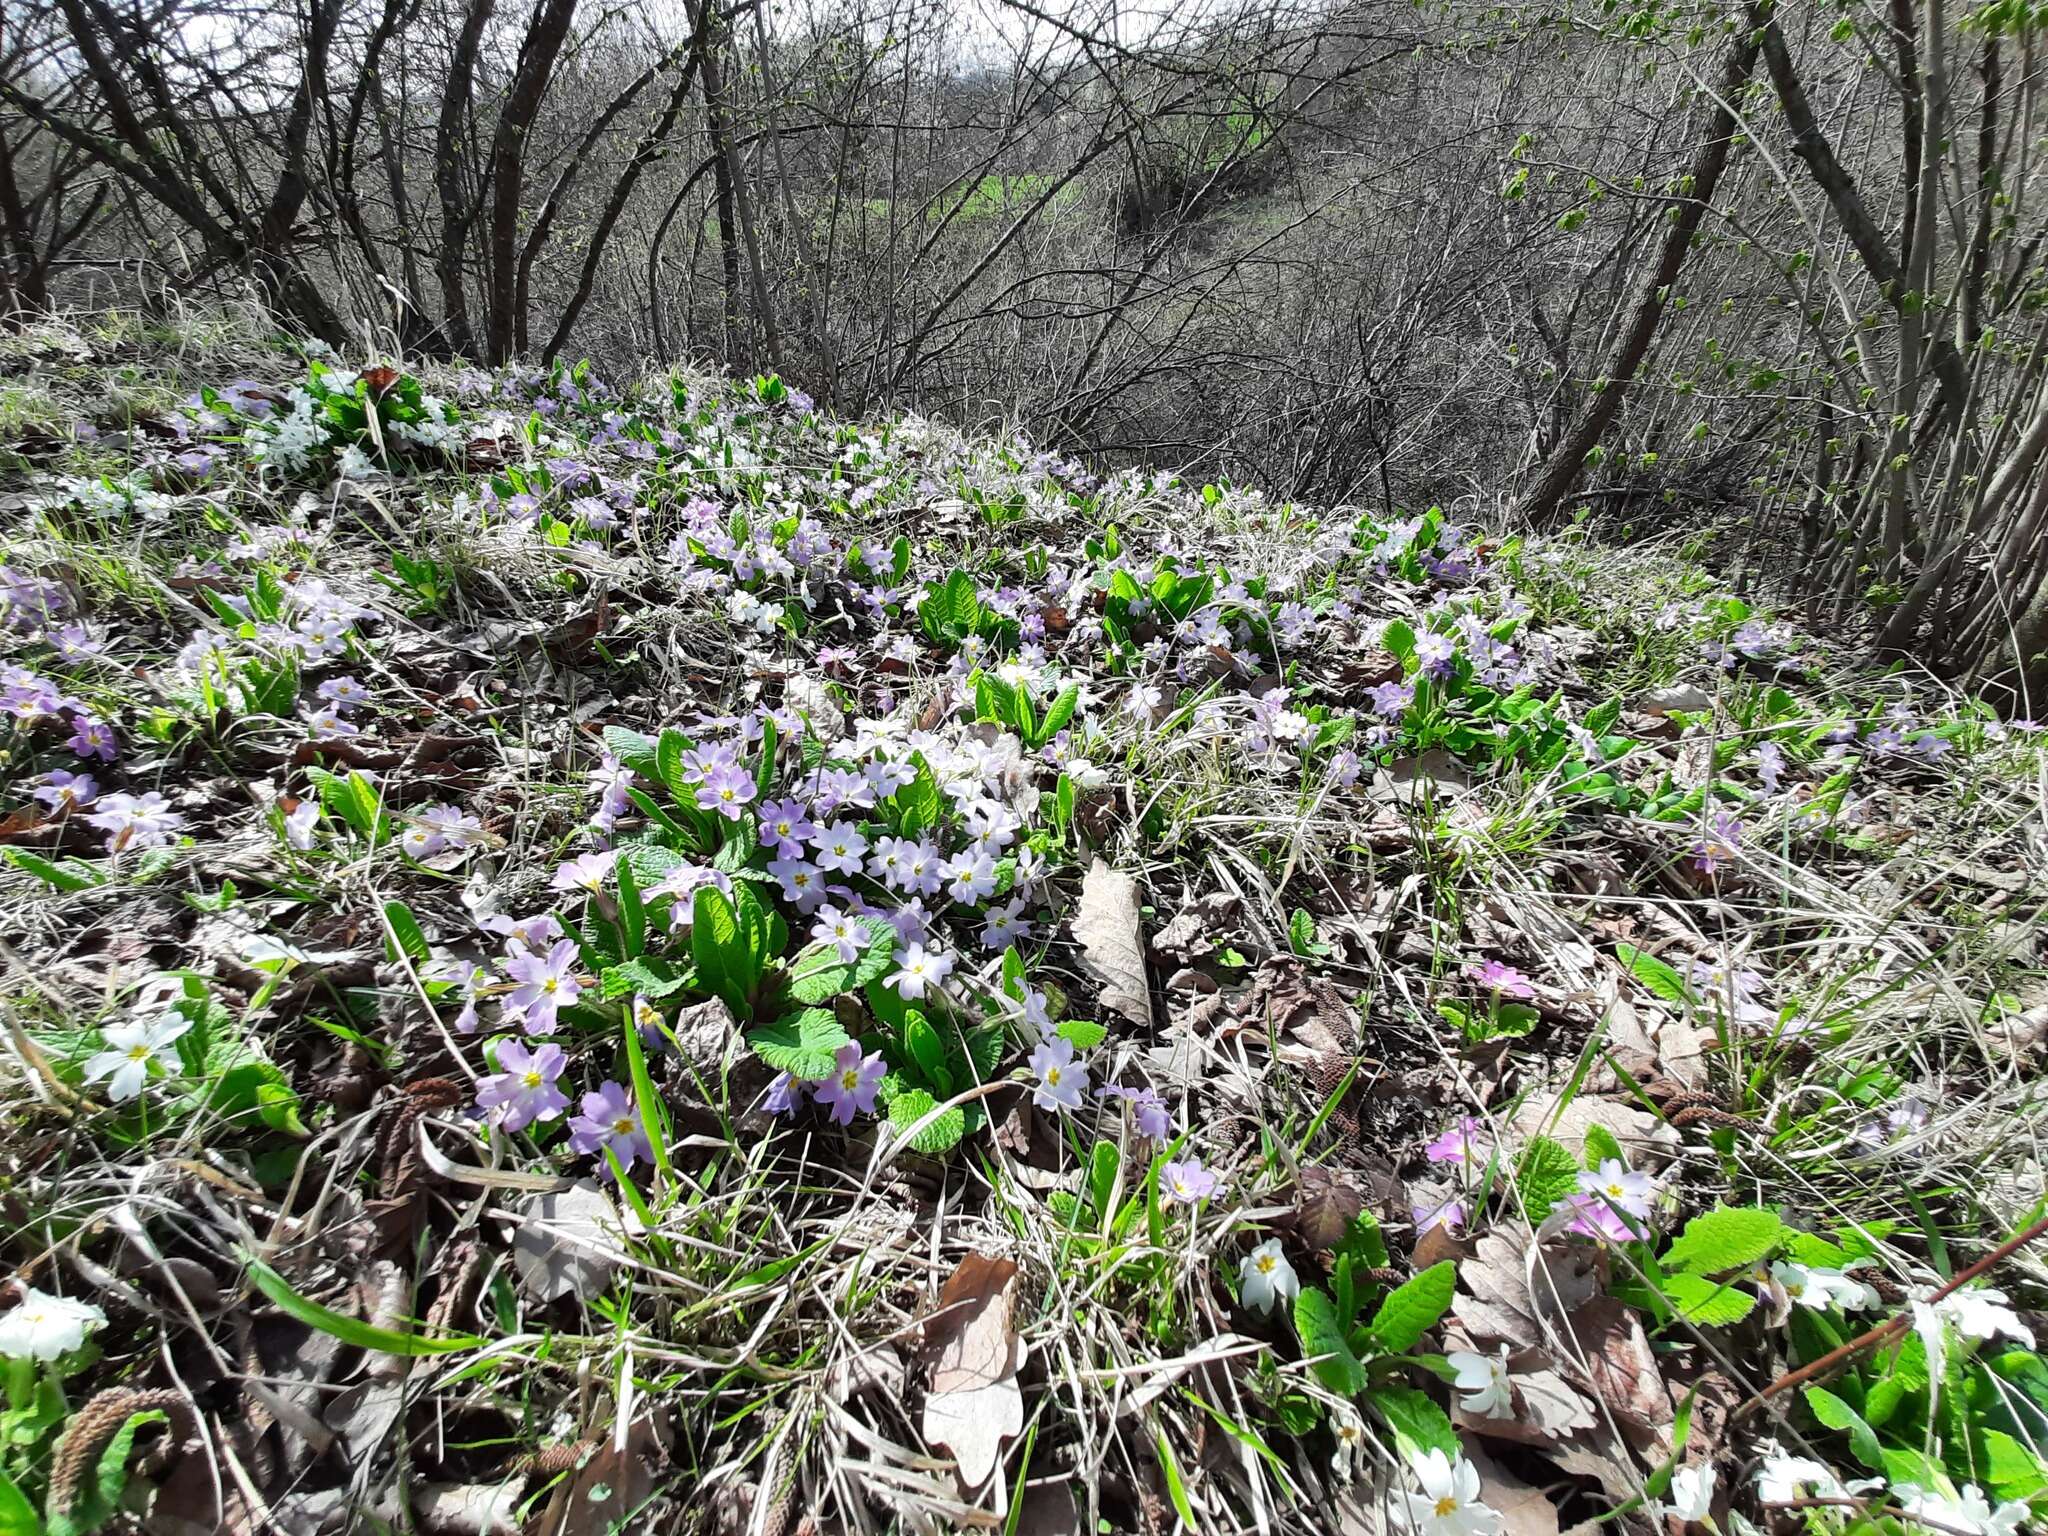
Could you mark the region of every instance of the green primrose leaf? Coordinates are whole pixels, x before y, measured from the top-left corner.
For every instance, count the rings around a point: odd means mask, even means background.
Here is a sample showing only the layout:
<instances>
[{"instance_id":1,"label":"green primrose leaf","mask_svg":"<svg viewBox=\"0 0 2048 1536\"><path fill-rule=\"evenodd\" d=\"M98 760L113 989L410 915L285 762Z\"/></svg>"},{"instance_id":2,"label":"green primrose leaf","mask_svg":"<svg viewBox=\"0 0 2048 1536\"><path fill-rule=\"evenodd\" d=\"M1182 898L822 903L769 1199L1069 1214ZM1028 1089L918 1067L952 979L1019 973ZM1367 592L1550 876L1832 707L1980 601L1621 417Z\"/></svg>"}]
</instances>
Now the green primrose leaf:
<instances>
[{"instance_id":1,"label":"green primrose leaf","mask_svg":"<svg viewBox=\"0 0 2048 1536\"><path fill-rule=\"evenodd\" d=\"M1806 1387L1804 1392L1805 1401L1817 1419L1824 1427L1847 1433L1851 1452L1865 1466L1876 1471L1883 1471L1883 1450L1873 1429L1850 1404L1832 1392L1820 1387Z\"/></svg>"},{"instance_id":2,"label":"green primrose leaf","mask_svg":"<svg viewBox=\"0 0 2048 1536\"><path fill-rule=\"evenodd\" d=\"M1677 971L1658 958L1627 944L1616 944L1616 954L1625 968L1653 995L1664 1001L1686 1003L1691 999L1689 989Z\"/></svg>"},{"instance_id":3,"label":"green primrose leaf","mask_svg":"<svg viewBox=\"0 0 2048 1536\"><path fill-rule=\"evenodd\" d=\"M1375 1410L1393 1432L1397 1448L1404 1457L1413 1457L1435 1449L1453 1460L1459 1455L1459 1444L1456 1432L1444 1411L1418 1389L1393 1385L1379 1385L1366 1394L1366 1403Z\"/></svg>"},{"instance_id":4,"label":"green primrose leaf","mask_svg":"<svg viewBox=\"0 0 2048 1536\"><path fill-rule=\"evenodd\" d=\"M1418 1340L1439 1321L1451 1304L1455 1287L1455 1265L1447 1260L1428 1267L1386 1295L1367 1328L1373 1339L1386 1353L1401 1354L1414 1347Z\"/></svg>"},{"instance_id":5,"label":"green primrose leaf","mask_svg":"<svg viewBox=\"0 0 2048 1536\"><path fill-rule=\"evenodd\" d=\"M1704 1325L1725 1325L1740 1321L1753 1310L1757 1299L1751 1292L1734 1288L1732 1282L1719 1282L1691 1272L1665 1276L1661 1293L1680 1314L1690 1321Z\"/></svg>"},{"instance_id":6,"label":"green primrose leaf","mask_svg":"<svg viewBox=\"0 0 2048 1536\"><path fill-rule=\"evenodd\" d=\"M1329 1356L1316 1362L1313 1368L1326 1387L1349 1398L1366 1389L1367 1374L1350 1347L1334 1298L1316 1287L1303 1287L1296 1296L1294 1312L1295 1330L1305 1356Z\"/></svg>"},{"instance_id":7,"label":"green primrose leaf","mask_svg":"<svg viewBox=\"0 0 2048 1536\"><path fill-rule=\"evenodd\" d=\"M1517 1163L1515 1180L1530 1222L1539 1223L1549 1215L1554 1206L1577 1188L1578 1164L1567 1149L1551 1138L1535 1135L1529 1139Z\"/></svg>"},{"instance_id":8,"label":"green primrose leaf","mask_svg":"<svg viewBox=\"0 0 2048 1536\"><path fill-rule=\"evenodd\" d=\"M892 966L896 933L885 918L869 918L861 920L867 931L866 943L851 962L840 961L836 943L822 942L809 945L790 961L789 995L797 1002L814 1005L879 980Z\"/></svg>"},{"instance_id":9,"label":"green primrose leaf","mask_svg":"<svg viewBox=\"0 0 2048 1536\"><path fill-rule=\"evenodd\" d=\"M850 1041L832 1012L818 1008L808 1008L746 1033L747 1044L771 1067L807 1079L821 1078L832 1072L836 1053Z\"/></svg>"},{"instance_id":10,"label":"green primrose leaf","mask_svg":"<svg viewBox=\"0 0 2048 1536\"><path fill-rule=\"evenodd\" d=\"M963 1139L967 1128L966 1118L960 1106L950 1106L911 1137L910 1147L928 1156L939 1156L950 1150ZM901 1092L891 1101L888 1111L890 1124L899 1134L907 1131L936 1107L937 1101L925 1090L912 1088Z\"/></svg>"},{"instance_id":11,"label":"green primrose leaf","mask_svg":"<svg viewBox=\"0 0 2048 1536\"><path fill-rule=\"evenodd\" d=\"M1664 1267L1700 1275L1724 1272L1753 1265L1778 1247L1784 1235L1784 1224L1776 1212L1759 1208L1720 1208L1692 1218L1664 1255Z\"/></svg>"}]
</instances>

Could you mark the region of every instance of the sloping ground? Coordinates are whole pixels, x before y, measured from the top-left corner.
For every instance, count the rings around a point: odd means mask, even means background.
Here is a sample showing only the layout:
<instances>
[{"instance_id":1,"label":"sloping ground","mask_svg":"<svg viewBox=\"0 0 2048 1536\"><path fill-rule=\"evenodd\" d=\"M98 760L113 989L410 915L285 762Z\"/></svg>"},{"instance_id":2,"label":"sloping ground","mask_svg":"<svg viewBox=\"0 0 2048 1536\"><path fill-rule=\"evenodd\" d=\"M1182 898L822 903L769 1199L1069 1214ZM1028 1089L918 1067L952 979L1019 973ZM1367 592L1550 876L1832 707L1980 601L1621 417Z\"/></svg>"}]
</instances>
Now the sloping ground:
<instances>
[{"instance_id":1,"label":"sloping ground","mask_svg":"<svg viewBox=\"0 0 2048 1536\"><path fill-rule=\"evenodd\" d=\"M2032 1351L2039 1104L2043 754L2032 728L1754 614L1675 558L1463 531L1434 511L1397 524L1077 466L921 421L834 423L778 382L678 376L623 392L581 372L424 378L238 342L49 328L6 341L8 749L1 771L9 1377L0 1529L594 1531L1557 1531L1565 1527L2013 1530L2048 1503L2048 1372Z\"/></svg>"}]
</instances>

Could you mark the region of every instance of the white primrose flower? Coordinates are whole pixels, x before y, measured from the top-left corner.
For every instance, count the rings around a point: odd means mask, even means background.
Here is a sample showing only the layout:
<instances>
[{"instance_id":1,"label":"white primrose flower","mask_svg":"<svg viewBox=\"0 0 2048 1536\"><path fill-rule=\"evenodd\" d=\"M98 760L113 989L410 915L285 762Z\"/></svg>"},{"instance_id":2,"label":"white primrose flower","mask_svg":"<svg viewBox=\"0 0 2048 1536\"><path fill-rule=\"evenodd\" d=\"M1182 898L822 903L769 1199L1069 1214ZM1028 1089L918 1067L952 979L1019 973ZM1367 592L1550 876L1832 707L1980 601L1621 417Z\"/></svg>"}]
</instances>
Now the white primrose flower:
<instances>
[{"instance_id":1,"label":"white primrose flower","mask_svg":"<svg viewBox=\"0 0 2048 1536\"><path fill-rule=\"evenodd\" d=\"M152 1021L108 1025L102 1032L105 1047L85 1063L84 1080L90 1084L107 1078L109 1097L118 1102L138 1097L148 1079L151 1062L163 1065L168 1072L177 1070L179 1063L173 1044L192 1027L190 1019L171 1011Z\"/></svg>"},{"instance_id":2,"label":"white primrose flower","mask_svg":"<svg viewBox=\"0 0 2048 1536\"><path fill-rule=\"evenodd\" d=\"M1684 1522L1700 1521L1709 1515L1713 1499L1715 1475L1712 1465L1679 1468L1672 1476L1666 1508L1670 1515Z\"/></svg>"},{"instance_id":3,"label":"white primrose flower","mask_svg":"<svg viewBox=\"0 0 2048 1536\"><path fill-rule=\"evenodd\" d=\"M1467 1351L1452 1351L1445 1357L1455 1372L1454 1387L1467 1394L1459 1404L1466 1412L1496 1419L1514 1417L1514 1390L1507 1366L1509 1346L1503 1342L1496 1357Z\"/></svg>"},{"instance_id":4,"label":"white primrose flower","mask_svg":"<svg viewBox=\"0 0 2048 1536\"><path fill-rule=\"evenodd\" d=\"M1240 1300L1247 1309L1269 1314L1276 1304L1290 1302L1299 1292L1299 1278L1285 1255L1279 1238L1271 1238L1255 1247L1241 1262Z\"/></svg>"},{"instance_id":5,"label":"white primrose flower","mask_svg":"<svg viewBox=\"0 0 2048 1536\"><path fill-rule=\"evenodd\" d=\"M1478 1470L1461 1456L1454 1460L1435 1449L1410 1459L1410 1469L1423 1489L1421 1493L1403 1492L1396 1495L1409 1527L1425 1536L1483 1536L1501 1529L1499 1514L1479 1500L1480 1482Z\"/></svg>"},{"instance_id":6,"label":"white primrose flower","mask_svg":"<svg viewBox=\"0 0 2048 1536\"><path fill-rule=\"evenodd\" d=\"M27 1286L24 1295L14 1307L0 1314L0 1357L47 1362L82 1347L89 1330L104 1325L106 1319L100 1308L91 1304L47 1294Z\"/></svg>"},{"instance_id":7,"label":"white primrose flower","mask_svg":"<svg viewBox=\"0 0 2048 1536\"><path fill-rule=\"evenodd\" d=\"M1965 1483L1953 1497L1939 1490L1930 1490L1908 1483L1898 1483L1891 1489L1903 1512L1911 1519L1938 1530L1976 1533L1980 1536L2016 1536L2030 1517L2028 1505L2016 1499L1993 1507L1978 1486Z\"/></svg>"},{"instance_id":8,"label":"white primrose flower","mask_svg":"<svg viewBox=\"0 0 2048 1536\"><path fill-rule=\"evenodd\" d=\"M1839 1307L1845 1311L1865 1310L1879 1305L1881 1299L1874 1289L1843 1270L1803 1265L1779 1259L1771 1264L1769 1275L1790 1301L1814 1310Z\"/></svg>"}]
</instances>

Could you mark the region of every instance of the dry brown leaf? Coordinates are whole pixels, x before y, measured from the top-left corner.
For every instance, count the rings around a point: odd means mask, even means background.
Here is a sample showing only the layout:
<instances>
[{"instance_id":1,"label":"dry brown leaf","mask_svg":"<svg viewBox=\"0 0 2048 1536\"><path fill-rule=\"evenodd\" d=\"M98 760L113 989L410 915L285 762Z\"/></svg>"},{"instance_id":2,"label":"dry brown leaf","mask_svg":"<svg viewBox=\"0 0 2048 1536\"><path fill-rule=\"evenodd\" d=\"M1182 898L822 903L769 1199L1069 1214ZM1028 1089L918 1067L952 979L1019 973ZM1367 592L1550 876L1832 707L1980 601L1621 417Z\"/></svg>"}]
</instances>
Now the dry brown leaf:
<instances>
[{"instance_id":1,"label":"dry brown leaf","mask_svg":"<svg viewBox=\"0 0 2048 1536\"><path fill-rule=\"evenodd\" d=\"M1312 1249L1321 1250L1332 1248L1342 1239L1353 1221L1365 1207L1363 1190L1324 1167L1302 1168L1297 1186L1295 1216L1297 1232Z\"/></svg>"},{"instance_id":2,"label":"dry brown leaf","mask_svg":"<svg viewBox=\"0 0 2048 1536\"><path fill-rule=\"evenodd\" d=\"M1478 1446L1467 1446L1464 1452L1480 1476L1480 1500L1499 1515L1504 1536L1559 1536L1560 1524L1557 1509L1547 1493L1501 1467Z\"/></svg>"},{"instance_id":3,"label":"dry brown leaf","mask_svg":"<svg viewBox=\"0 0 2048 1536\"><path fill-rule=\"evenodd\" d=\"M1004 1443L1022 1431L1024 1399L1016 1377L1022 1350L1011 1319L1019 1270L1013 1260L969 1253L942 1289L934 1315L925 1323L925 1344L931 1372L921 1428L927 1444L953 1453L962 1486L971 1493L990 1480Z\"/></svg>"},{"instance_id":4,"label":"dry brown leaf","mask_svg":"<svg viewBox=\"0 0 2048 1536\"><path fill-rule=\"evenodd\" d=\"M1454 756L1442 748L1432 748L1419 754L1398 759L1376 773L1366 793L1378 804L1412 804L1422 800L1437 799L1461 793L1471 786L1470 774Z\"/></svg>"},{"instance_id":5,"label":"dry brown leaf","mask_svg":"<svg viewBox=\"0 0 2048 1536\"><path fill-rule=\"evenodd\" d=\"M1681 1140L1673 1129L1645 1111L1619 1101L1582 1094L1573 1098L1559 1111L1557 1095L1536 1094L1523 1102L1510 1121L1510 1130L1520 1137L1545 1135L1577 1154L1582 1149L1587 1131L1597 1125L1612 1134L1635 1167L1647 1162L1661 1166L1678 1152Z\"/></svg>"},{"instance_id":6,"label":"dry brown leaf","mask_svg":"<svg viewBox=\"0 0 2048 1536\"><path fill-rule=\"evenodd\" d=\"M596 1182L585 1179L562 1191L535 1195L522 1207L523 1219L513 1241L513 1259L523 1285L542 1302L572 1294L582 1298L598 1295L609 1284L621 1243L622 1225L610 1199Z\"/></svg>"},{"instance_id":7,"label":"dry brown leaf","mask_svg":"<svg viewBox=\"0 0 2048 1536\"><path fill-rule=\"evenodd\" d=\"M1512 1379L1522 1405L1523 1420L1546 1438L1559 1438L1577 1430L1590 1428L1597 1422L1593 1411L1582 1395L1554 1370L1538 1370L1514 1375Z\"/></svg>"},{"instance_id":8,"label":"dry brown leaf","mask_svg":"<svg viewBox=\"0 0 2048 1536\"><path fill-rule=\"evenodd\" d=\"M1565 1472L1597 1481L1607 1496L1618 1501L1634 1498L1640 1490L1644 1474L1637 1466L1626 1448L1604 1424L1543 1447L1544 1457Z\"/></svg>"},{"instance_id":9,"label":"dry brown leaf","mask_svg":"<svg viewBox=\"0 0 2048 1536\"><path fill-rule=\"evenodd\" d=\"M658 1469L667 1462L666 1427L651 1417L636 1418L621 1434L612 1424L602 1425L603 1441L580 1459L572 1472L560 1482L530 1528L542 1536L602 1536L651 1528L648 1507L656 1494Z\"/></svg>"},{"instance_id":10,"label":"dry brown leaf","mask_svg":"<svg viewBox=\"0 0 2048 1536\"><path fill-rule=\"evenodd\" d=\"M1149 1031L1153 1020L1142 934L1137 882L1130 875L1113 870L1098 857L1087 870L1071 926L1081 950L1082 969L1100 984L1100 1006Z\"/></svg>"},{"instance_id":11,"label":"dry brown leaf","mask_svg":"<svg viewBox=\"0 0 2048 1536\"><path fill-rule=\"evenodd\" d=\"M516 1536L520 1529L519 1514L525 1481L524 1477L497 1484L426 1484L413 1495L413 1509L425 1529L440 1536Z\"/></svg>"},{"instance_id":12,"label":"dry brown leaf","mask_svg":"<svg viewBox=\"0 0 2048 1536\"><path fill-rule=\"evenodd\" d=\"M1454 1314L1467 1332L1484 1347L1491 1341L1504 1341L1521 1348L1548 1349L1561 1317L1596 1297L1597 1281L1573 1250L1533 1247L1528 1231L1502 1224L1476 1241L1473 1259L1459 1268L1458 1277L1463 1288L1454 1302Z\"/></svg>"},{"instance_id":13,"label":"dry brown leaf","mask_svg":"<svg viewBox=\"0 0 2048 1536\"><path fill-rule=\"evenodd\" d=\"M1663 1375L1637 1314L1613 1298L1601 1296L1571 1310L1568 1321L1575 1339L1583 1353L1591 1385L1639 1446L1667 1451L1675 1413Z\"/></svg>"},{"instance_id":14,"label":"dry brown leaf","mask_svg":"<svg viewBox=\"0 0 2048 1536\"><path fill-rule=\"evenodd\" d=\"M1675 711L1694 713L1709 710L1712 706L1712 698L1694 685L1680 685L1651 691L1635 700L1632 707L1647 715L1661 719Z\"/></svg>"}]
</instances>

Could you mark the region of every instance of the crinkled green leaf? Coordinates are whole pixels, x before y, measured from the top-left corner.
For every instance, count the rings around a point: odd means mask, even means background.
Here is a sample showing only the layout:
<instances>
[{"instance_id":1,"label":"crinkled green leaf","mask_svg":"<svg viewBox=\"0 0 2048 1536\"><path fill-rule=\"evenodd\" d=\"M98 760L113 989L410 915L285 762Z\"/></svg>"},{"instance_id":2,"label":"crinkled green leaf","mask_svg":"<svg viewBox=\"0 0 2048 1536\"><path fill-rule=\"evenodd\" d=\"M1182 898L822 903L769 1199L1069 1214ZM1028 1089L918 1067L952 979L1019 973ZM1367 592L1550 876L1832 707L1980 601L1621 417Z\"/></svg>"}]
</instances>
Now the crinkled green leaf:
<instances>
[{"instance_id":1,"label":"crinkled green leaf","mask_svg":"<svg viewBox=\"0 0 2048 1536\"><path fill-rule=\"evenodd\" d=\"M1695 1323L1710 1326L1727 1325L1740 1321L1753 1310L1758 1298L1751 1292L1689 1272L1665 1276L1663 1294L1682 1316Z\"/></svg>"},{"instance_id":2,"label":"crinkled green leaf","mask_svg":"<svg viewBox=\"0 0 2048 1536\"><path fill-rule=\"evenodd\" d=\"M1394 1385L1380 1385L1366 1394L1366 1401L1385 1421L1394 1434L1397 1448L1404 1457L1411 1458L1431 1450L1441 1451L1454 1461L1460 1453L1456 1432L1444 1410L1418 1389Z\"/></svg>"},{"instance_id":3,"label":"crinkled green leaf","mask_svg":"<svg viewBox=\"0 0 2048 1536\"><path fill-rule=\"evenodd\" d=\"M1305 1356L1329 1356L1316 1363L1313 1369L1329 1389L1347 1397L1354 1396L1366 1387L1366 1373L1350 1347L1334 1301L1329 1294L1315 1287L1304 1286L1296 1296L1294 1314L1296 1333Z\"/></svg>"},{"instance_id":4,"label":"crinkled green leaf","mask_svg":"<svg viewBox=\"0 0 2048 1536\"><path fill-rule=\"evenodd\" d=\"M966 1118L959 1106L950 1106L911 1137L910 1145L918 1152L932 1156L940 1155L950 1150L962 1140L966 1131ZM895 1096L889 1106L890 1124L899 1132L905 1131L933 1110L937 1102L930 1094L920 1089L909 1089Z\"/></svg>"},{"instance_id":5,"label":"crinkled green leaf","mask_svg":"<svg viewBox=\"0 0 2048 1536\"><path fill-rule=\"evenodd\" d=\"M1410 1350L1450 1307L1455 1288L1455 1265L1446 1259L1422 1271L1388 1294L1381 1302L1368 1328L1375 1342L1387 1353L1400 1354Z\"/></svg>"},{"instance_id":6,"label":"crinkled green leaf","mask_svg":"<svg viewBox=\"0 0 2048 1536\"><path fill-rule=\"evenodd\" d=\"M869 940L852 962L840 961L836 944L827 941L809 945L790 961L789 995L798 1003L817 1004L880 979L892 966L897 933L885 918L864 918Z\"/></svg>"},{"instance_id":7,"label":"crinkled green leaf","mask_svg":"<svg viewBox=\"0 0 2048 1536\"><path fill-rule=\"evenodd\" d=\"M667 997L689 985L689 972L661 959L640 956L606 968L601 975L601 994L608 1002L638 994L657 1000Z\"/></svg>"},{"instance_id":8,"label":"crinkled green leaf","mask_svg":"<svg viewBox=\"0 0 2048 1536\"><path fill-rule=\"evenodd\" d=\"M1108 1038L1108 1029L1097 1021L1070 1018L1062 1021L1055 1028L1056 1037L1069 1041L1079 1053L1091 1050L1101 1045Z\"/></svg>"},{"instance_id":9,"label":"crinkled green leaf","mask_svg":"<svg viewBox=\"0 0 2048 1536\"><path fill-rule=\"evenodd\" d=\"M1534 1136L1529 1139L1517 1163L1515 1181L1531 1223L1539 1223L1549 1215L1554 1206L1577 1188L1578 1163L1567 1149L1550 1137Z\"/></svg>"},{"instance_id":10,"label":"crinkled green leaf","mask_svg":"<svg viewBox=\"0 0 2048 1536\"><path fill-rule=\"evenodd\" d=\"M1751 1266L1778 1248L1784 1236L1784 1224L1776 1212L1760 1208L1717 1208L1692 1218L1664 1255L1663 1266L1699 1275L1723 1272Z\"/></svg>"},{"instance_id":11,"label":"crinkled green leaf","mask_svg":"<svg viewBox=\"0 0 2048 1536\"><path fill-rule=\"evenodd\" d=\"M808 1080L824 1077L833 1070L835 1054L849 1042L845 1032L829 1009L809 1008L747 1032L745 1038L749 1046L770 1066Z\"/></svg>"}]
</instances>

